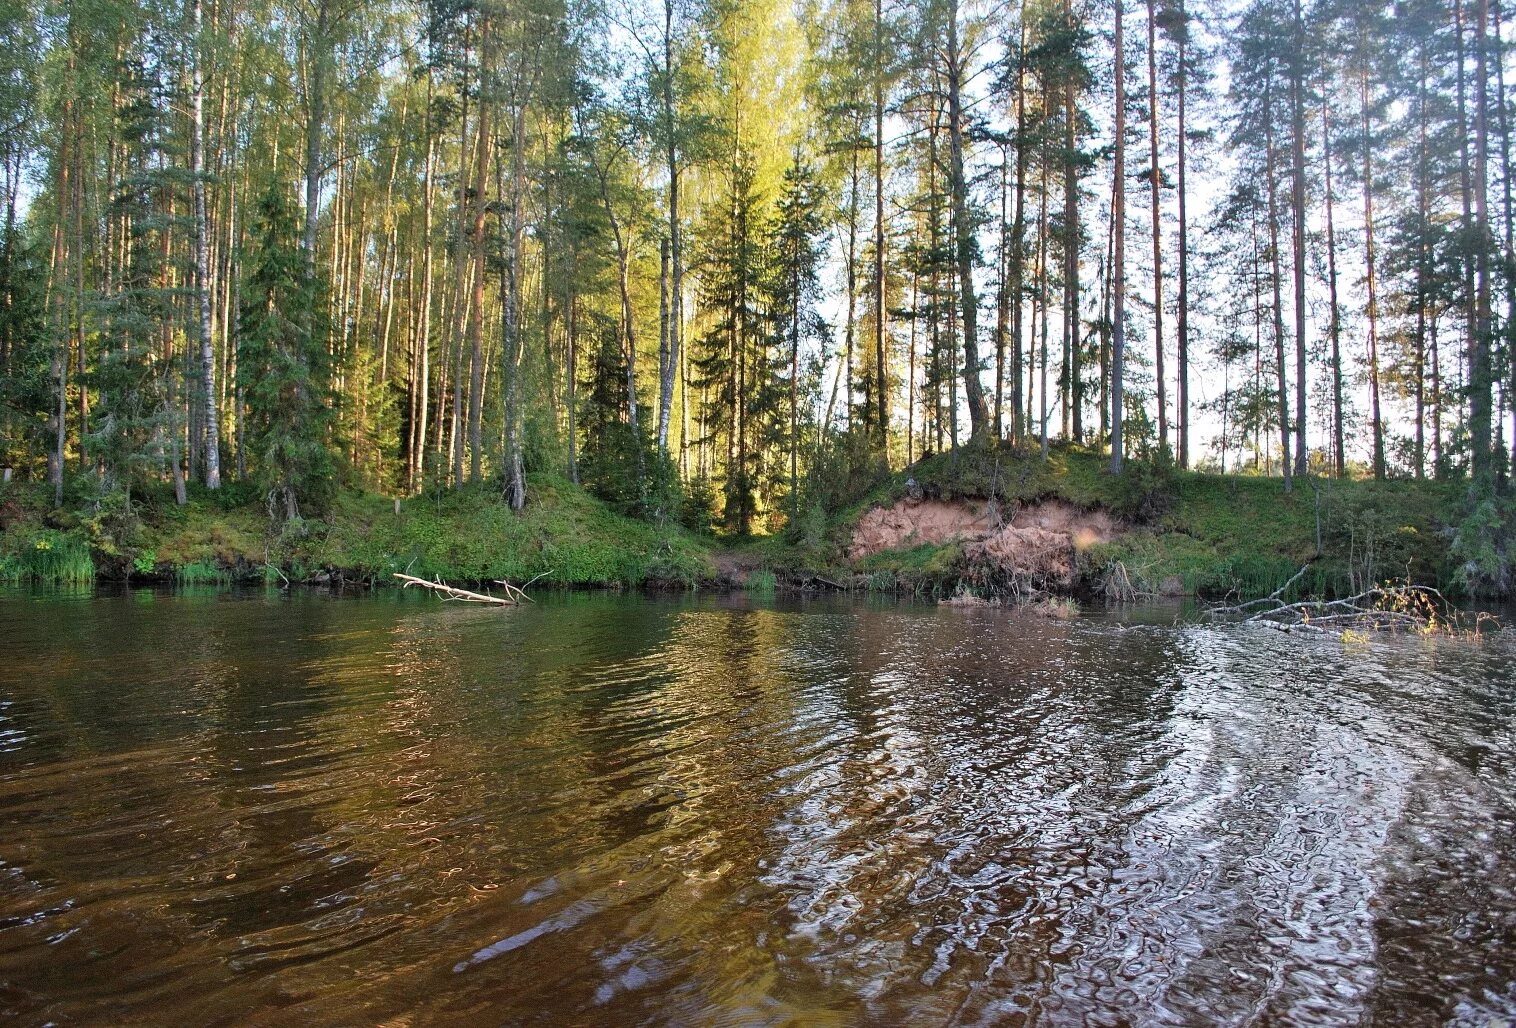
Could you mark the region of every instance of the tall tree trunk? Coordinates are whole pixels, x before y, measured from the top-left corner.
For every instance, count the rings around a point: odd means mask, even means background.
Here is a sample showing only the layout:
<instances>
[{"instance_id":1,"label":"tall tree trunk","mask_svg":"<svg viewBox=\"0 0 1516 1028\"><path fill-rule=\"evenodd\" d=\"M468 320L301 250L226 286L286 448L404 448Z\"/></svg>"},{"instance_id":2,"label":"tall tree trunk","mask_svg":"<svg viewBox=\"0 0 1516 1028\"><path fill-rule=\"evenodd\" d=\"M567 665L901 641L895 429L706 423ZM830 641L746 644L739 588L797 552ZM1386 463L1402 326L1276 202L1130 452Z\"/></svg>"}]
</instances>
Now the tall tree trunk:
<instances>
[{"instance_id":1,"label":"tall tree trunk","mask_svg":"<svg viewBox=\"0 0 1516 1028\"><path fill-rule=\"evenodd\" d=\"M1066 346L1069 355L1068 411L1071 424L1071 439L1076 442L1083 441L1083 424L1082 370L1081 366L1079 252L1081 229L1079 215L1079 188L1078 183L1079 157L1076 149L1077 111L1074 84L1070 81L1064 87L1064 230L1064 311ZM1066 2L1065 12L1072 22L1072 10Z\"/></svg>"},{"instance_id":2,"label":"tall tree trunk","mask_svg":"<svg viewBox=\"0 0 1516 1028\"><path fill-rule=\"evenodd\" d=\"M1294 49L1289 58L1292 143L1292 181L1291 202L1293 217L1292 231L1296 376L1295 435L1295 473L1301 477L1308 473L1307 427L1306 274L1305 222L1306 218L1304 70L1306 39L1300 0L1294 0Z\"/></svg>"},{"instance_id":3,"label":"tall tree trunk","mask_svg":"<svg viewBox=\"0 0 1516 1028\"><path fill-rule=\"evenodd\" d=\"M61 207L72 193L73 153L76 143L72 130L73 98L65 98L62 111L56 186L60 209L55 213L48 283L48 307L51 318L51 333L54 343L50 357L49 379L54 391L48 422L54 443L48 453L47 476L53 487L54 507L61 507L63 500L67 412L69 318L66 279L70 258L70 249L64 227L66 213ZM72 73L75 64L74 47L69 47L68 67Z\"/></svg>"},{"instance_id":4,"label":"tall tree trunk","mask_svg":"<svg viewBox=\"0 0 1516 1028\"><path fill-rule=\"evenodd\" d=\"M664 0L664 46L665 74L663 86L663 99L666 139L666 164L668 176L668 231L671 268L671 277L667 361L660 369L657 443L660 453L667 454L669 429L673 399L675 371L681 366L682 306L682 251L679 206L680 171L678 162L677 129L674 98L674 60L673 17L675 0ZM682 433L682 441L688 431Z\"/></svg>"},{"instance_id":5,"label":"tall tree trunk","mask_svg":"<svg viewBox=\"0 0 1516 1028\"><path fill-rule=\"evenodd\" d=\"M1274 135L1274 110L1271 79L1265 92L1266 166L1269 241L1278 410L1281 447L1281 468L1285 492L1291 492L1293 487L1293 469L1290 457L1291 436L1289 414L1290 410L1285 351L1282 300L1282 281L1277 190L1276 149Z\"/></svg>"},{"instance_id":6,"label":"tall tree trunk","mask_svg":"<svg viewBox=\"0 0 1516 1028\"><path fill-rule=\"evenodd\" d=\"M220 446L210 294L211 287L208 255L204 139L204 46L202 0L191 0L193 33L191 167L193 186L195 267L201 369L203 380L203 417L205 425L205 483L208 489L215 490L220 488Z\"/></svg>"},{"instance_id":7,"label":"tall tree trunk","mask_svg":"<svg viewBox=\"0 0 1516 1028\"><path fill-rule=\"evenodd\" d=\"M422 280L417 347L418 372L416 386L417 400L412 453L410 488L412 492L419 491L425 480L425 457L429 406L430 366L429 362L434 281L432 228L434 199L434 164L435 142L432 119L432 76L428 69L427 80L427 107L425 123L426 151L423 175L422 246Z\"/></svg>"},{"instance_id":8,"label":"tall tree trunk","mask_svg":"<svg viewBox=\"0 0 1516 1028\"><path fill-rule=\"evenodd\" d=\"M1004 403L1005 365L1010 299L1007 280L1009 232L1007 213L1009 155L1006 146L1001 146L1001 154L999 192L1000 214L998 230L997 279L995 342L995 386L993 414L995 439L1000 442L1004 437L1003 408Z\"/></svg>"},{"instance_id":9,"label":"tall tree trunk","mask_svg":"<svg viewBox=\"0 0 1516 1028\"><path fill-rule=\"evenodd\" d=\"M483 346L484 294L486 271L485 249L486 235L486 216L489 209L488 180L491 145L490 113L492 105L485 98L484 79L491 64L490 23L486 18L481 25L480 97L475 158L474 192L470 236L473 267L468 317L468 331L470 362L467 423L469 452L469 481L475 483L480 482L482 471L482 422L484 361Z\"/></svg>"},{"instance_id":10,"label":"tall tree trunk","mask_svg":"<svg viewBox=\"0 0 1516 1028\"><path fill-rule=\"evenodd\" d=\"M1378 341L1377 269L1374 230L1374 189L1370 119L1368 74L1365 68L1360 78L1360 106L1362 141L1362 170L1367 302L1368 352L1374 477L1382 480L1386 475L1385 441L1381 405L1381 391Z\"/></svg>"},{"instance_id":11,"label":"tall tree trunk","mask_svg":"<svg viewBox=\"0 0 1516 1028\"><path fill-rule=\"evenodd\" d=\"M1332 178L1331 126L1327 98L1322 94L1322 120L1325 220L1328 266L1329 312L1329 329L1331 352L1333 402L1332 425L1335 474L1342 478L1346 472L1344 427L1343 368L1341 350L1341 329Z\"/></svg>"},{"instance_id":12,"label":"tall tree trunk","mask_svg":"<svg viewBox=\"0 0 1516 1028\"><path fill-rule=\"evenodd\" d=\"M661 390L664 373L674 367L669 354L670 321L669 292L670 260L668 240L665 236L659 240L660 261L659 276L659 362L660 404L657 431L667 432L667 421L661 401ZM666 454L666 438L664 443L659 445L659 454Z\"/></svg>"},{"instance_id":13,"label":"tall tree trunk","mask_svg":"<svg viewBox=\"0 0 1516 1028\"><path fill-rule=\"evenodd\" d=\"M1429 224L1430 206L1428 165L1427 88L1429 65L1426 44L1424 40L1419 48L1417 102L1416 194L1417 198L1415 292L1416 326L1415 330L1416 374L1415 476L1420 480L1426 477L1426 396L1428 305Z\"/></svg>"},{"instance_id":14,"label":"tall tree trunk","mask_svg":"<svg viewBox=\"0 0 1516 1028\"><path fill-rule=\"evenodd\" d=\"M569 474L572 482L579 484L577 444L577 369L578 361L577 316L578 299L576 289L571 285L567 303L566 320L567 344L567 357L566 396Z\"/></svg>"},{"instance_id":15,"label":"tall tree trunk","mask_svg":"<svg viewBox=\"0 0 1516 1028\"><path fill-rule=\"evenodd\" d=\"M315 270L317 233L319 221L319 197L322 172L322 136L324 129L328 37L330 25L330 0L316 0L316 21L314 32L307 41L309 68L306 90L306 145L304 163L305 209L304 233L302 241L308 276L314 280Z\"/></svg>"},{"instance_id":16,"label":"tall tree trunk","mask_svg":"<svg viewBox=\"0 0 1516 1028\"><path fill-rule=\"evenodd\" d=\"M1508 398L1516 398L1516 222L1513 218L1513 200L1510 126L1504 75L1504 43L1500 0L1491 0L1491 15L1494 29L1491 35L1497 86L1495 105L1499 118L1501 180L1502 184L1504 244L1503 255L1503 276L1506 308L1504 328L1507 367L1510 378L1505 391ZM1510 406L1513 414L1510 440L1511 458L1510 473L1516 473L1516 401Z\"/></svg>"},{"instance_id":17,"label":"tall tree trunk","mask_svg":"<svg viewBox=\"0 0 1516 1028\"><path fill-rule=\"evenodd\" d=\"M469 74L468 48L465 42L463 54L463 76L465 88L461 89L457 184L457 208L458 230L452 246L453 278L449 317L449 359L452 371L449 416L449 448L452 468L451 481L455 489L464 483L464 463L466 443L464 420L467 405L464 381L464 349L468 326L469 302L466 294L468 266L466 246L467 182L471 160L469 124L469 91L466 87Z\"/></svg>"},{"instance_id":18,"label":"tall tree trunk","mask_svg":"<svg viewBox=\"0 0 1516 1028\"><path fill-rule=\"evenodd\" d=\"M789 392L789 469L790 525L798 525L800 492L798 470L799 389L798 385L801 311L801 283L798 265L793 271L790 286L791 308L789 312L790 373Z\"/></svg>"},{"instance_id":19,"label":"tall tree trunk","mask_svg":"<svg viewBox=\"0 0 1516 1028\"><path fill-rule=\"evenodd\" d=\"M911 306L912 316L910 320L907 386L907 406L906 463L908 467L915 463L915 423L917 343L917 315L919 300L919 275L913 268L911 284Z\"/></svg>"},{"instance_id":20,"label":"tall tree trunk","mask_svg":"<svg viewBox=\"0 0 1516 1028\"><path fill-rule=\"evenodd\" d=\"M1179 4L1177 91L1177 137L1178 285L1176 321L1177 335L1177 384L1176 427L1179 467L1188 469L1189 465L1190 410L1189 387L1189 241L1187 211L1187 149L1188 17L1181 0ZM1223 464L1225 456L1223 431Z\"/></svg>"},{"instance_id":21,"label":"tall tree trunk","mask_svg":"<svg viewBox=\"0 0 1516 1028\"><path fill-rule=\"evenodd\" d=\"M1163 291L1161 213L1161 171L1159 156L1158 82L1156 72L1156 16L1154 0L1146 0L1147 13L1150 167L1151 209L1154 295L1154 350L1160 453L1169 453L1168 411L1163 332Z\"/></svg>"},{"instance_id":22,"label":"tall tree trunk","mask_svg":"<svg viewBox=\"0 0 1516 1028\"><path fill-rule=\"evenodd\" d=\"M1473 168L1474 162L1470 154L1470 138L1466 80L1464 0L1455 0L1453 9L1456 49L1457 110L1461 157L1459 164L1463 239L1475 239ZM1475 261L1466 253L1462 258L1464 294L1466 385L1473 390L1478 346L1478 323ZM1477 448L1477 441L1470 439L1471 451Z\"/></svg>"},{"instance_id":23,"label":"tall tree trunk","mask_svg":"<svg viewBox=\"0 0 1516 1028\"><path fill-rule=\"evenodd\" d=\"M1046 461L1049 455L1048 340L1048 326L1050 315L1047 262L1050 227L1048 223L1049 165L1048 154L1044 153L1040 172L1037 273L1037 285L1033 311L1034 323L1040 322L1039 349L1040 353L1039 414L1039 437L1041 458ZM1044 111L1047 107L1048 93L1044 92Z\"/></svg>"},{"instance_id":24,"label":"tall tree trunk","mask_svg":"<svg viewBox=\"0 0 1516 1028\"><path fill-rule=\"evenodd\" d=\"M1114 224L1112 288L1112 331L1111 410L1111 471L1119 474L1123 468L1124 453L1123 426L1125 340L1125 134L1126 125L1123 8L1123 0L1114 0L1114 17L1115 139L1114 143L1112 220Z\"/></svg>"},{"instance_id":25,"label":"tall tree trunk","mask_svg":"<svg viewBox=\"0 0 1516 1028\"><path fill-rule=\"evenodd\" d=\"M884 188L884 58L882 0L874 0L873 32L874 178L875 221L873 265L874 325L874 339L876 380L874 388L877 419L877 445L887 461L889 417L887 336L888 309L885 273L886 230Z\"/></svg>"},{"instance_id":26,"label":"tall tree trunk","mask_svg":"<svg viewBox=\"0 0 1516 1028\"><path fill-rule=\"evenodd\" d=\"M520 311L525 250L524 229L524 205L526 185L525 144L526 97L517 97L514 111L511 152L512 158L512 190L508 231L510 255L504 292L506 302L502 325L504 332L502 355L506 362L503 373L506 391L505 411L507 443L506 493L511 508L518 511L524 507L527 496L524 464L521 401L521 378L524 343Z\"/></svg>"},{"instance_id":27,"label":"tall tree trunk","mask_svg":"<svg viewBox=\"0 0 1516 1028\"><path fill-rule=\"evenodd\" d=\"M962 309L963 341L963 378L970 419L970 432L973 439L982 439L989 430L988 411L980 376L977 336L977 302L973 280L974 237L968 210L968 190L964 169L963 138L964 130L961 92L964 56L960 49L958 29L958 0L950 0L948 7L947 94L949 109L949 120L951 196L956 244L955 248Z\"/></svg>"},{"instance_id":28,"label":"tall tree trunk","mask_svg":"<svg viewBox=\"0 0 1516 1028\"><path fill-rule=\"evenodd\" d=\"M1020 442L1023 436L1025 397L1023 391L1023 340L1025 225L1025 194L1027 163L1029 153L1026 106L1027 47L1026 0L1022 0L1017 57L1016 111L1015 143L1017 152L1014 191L1014 209L1009 262L1010 283L1009 298L1011 319L1012 371L1011 405L1013 413L1012 438Z\"/></svg>"},{"instance_id":29,"label":"tall tree trunk","mask_svg":"<svg viewBox=\"0 0 1516 1028\"><path fill-rule=\"evenodd\" d=\"M1488 0L1477 0L1474 48L1476 57L1475 160L1473 171L1474 183L1476 266L1476 318L1470 347L1471 387L1470 431L1473 454L1473 485L1484 497L1492 494L1496 475L1492 422L1491 294L1490 239L1488 204L1488 70L1487 66Z\"/></svg>"},{"instance_id":30,"label":"tall tree trunk","mask_svg":"<svg viewBox=\"0 0 1516 1028\"><path fill-rule=\"evenodd\" d=\"M857 248L859 175L858 170L858 151L855 145L850 155L848 226L848 239L844 258L846 279L845 367L844 420L850 431L853 425L852 406L853 401L857 294ZM867 404L864 413L865 429L869 423Z\"/></svg>"}]
</instances>

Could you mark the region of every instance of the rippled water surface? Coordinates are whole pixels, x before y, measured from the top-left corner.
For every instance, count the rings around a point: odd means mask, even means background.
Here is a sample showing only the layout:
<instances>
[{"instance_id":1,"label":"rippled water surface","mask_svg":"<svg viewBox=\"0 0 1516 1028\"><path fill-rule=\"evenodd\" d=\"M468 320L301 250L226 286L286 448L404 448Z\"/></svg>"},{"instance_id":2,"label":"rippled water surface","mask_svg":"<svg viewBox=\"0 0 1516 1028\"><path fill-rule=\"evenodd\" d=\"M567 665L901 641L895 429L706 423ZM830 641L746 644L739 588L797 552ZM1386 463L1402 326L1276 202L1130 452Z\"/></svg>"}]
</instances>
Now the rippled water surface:
<instances>
[{"instance_id":1,"label":"rippled water surface","mask_svg":"<svg viewBox=\"0 0 1516 1028\"><path fill-rule=\"evenodd\" d=\"M134 593L107 597L0 594L0 1018L29 1023L754 1024L1486 1023L1516 1014L1516 688L1510 647L1398 640L1348 644L1247 629L1038 620L997 611L832 603L761 605L744 600L569 596L506 611L393 594L365 597Z\"/></svg>"}]
</instances>

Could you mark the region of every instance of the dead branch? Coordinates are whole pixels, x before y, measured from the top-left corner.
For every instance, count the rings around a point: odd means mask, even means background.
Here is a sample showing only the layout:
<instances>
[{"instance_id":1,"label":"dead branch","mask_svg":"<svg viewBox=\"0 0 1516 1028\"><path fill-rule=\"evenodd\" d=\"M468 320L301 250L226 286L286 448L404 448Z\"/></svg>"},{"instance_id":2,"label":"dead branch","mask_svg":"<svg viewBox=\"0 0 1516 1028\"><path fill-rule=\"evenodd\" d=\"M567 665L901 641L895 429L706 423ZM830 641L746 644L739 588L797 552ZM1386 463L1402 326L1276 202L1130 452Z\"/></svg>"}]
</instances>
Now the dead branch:
<instances>
[{"instance_id":1,"label":"dead branch","mask_svg":"<svg viewBox=\"0 0 1516 1028\"><path fill-rule=\"evenodd\" d=\"M505 580L493 580L494 584L501 586L506 592L507 596L511 597L516 602L534 602L522 589Z\"/></svg>"},{"instance_id":2,"label":"dead branch","mask_svg":"<svg viewBox=\"0 0 1516 1028\"><path fill-rule=\"evenodd\" d=\"M1260 625L1286 631L1309 631L1339 634L1353 630L1406 631L1429 635L1440 633L1477 638L1487 622L1499 623L1483 611L1474 615L1472 623L1435 588L1405 583L1388 583L1370 588L1348 597L1333 599L1310 599L1286 603L1280 598L1306 569L1302 568L1291 580L1268 597L1235 606L1215 608L1208 612L1213 617L1242 614L1237 623ZM1262 610L1250 610L1261 603L1275 604Z\"/></svg>"},{"instance_id":3,"label":"dead branch","mask_svg":"<svg viewBox=\"0 0 1516 1028\"><path fill-rule=\"evenodd\" d=\"M1221 617L1231 614L1245 613L1260 605L1275 604L1274 609L1286 607L1281 598L1306 572L1310 566L1308 562L1303 566L1282 585L1269 595L1236 605L1213 608L1207 613L1213 617Z\"/></svg>"},{"instance_id":4,"label":"dead branch","mask_svg":"<svg viewBox=\"0 0 1516 1028\"><path fill-rule=\"evenodd\" d=\"M392 573L394 577L405 583L404 587L415 585L432 590L451 600L499 605L514 605L521 601L512 596L502 597L461 589L439 582L432 581L402 573ZM513 590L519 594L521 590Z\"/></svg>"}]
</instances>

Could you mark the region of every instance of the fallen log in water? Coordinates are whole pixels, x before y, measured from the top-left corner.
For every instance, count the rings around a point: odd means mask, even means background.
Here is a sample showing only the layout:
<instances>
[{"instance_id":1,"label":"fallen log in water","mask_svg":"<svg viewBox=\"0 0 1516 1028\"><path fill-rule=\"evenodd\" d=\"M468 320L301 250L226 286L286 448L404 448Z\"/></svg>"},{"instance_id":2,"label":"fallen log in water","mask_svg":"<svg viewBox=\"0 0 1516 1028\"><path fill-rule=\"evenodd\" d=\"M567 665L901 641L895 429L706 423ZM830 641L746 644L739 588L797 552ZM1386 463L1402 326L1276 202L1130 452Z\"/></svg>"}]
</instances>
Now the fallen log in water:
<instances>
[{"instance_id":1,"label":"fallen log in water","mask_svg":"<svg viewBox=\"0 0 1516 1028\"><path fill-rule=\"evenodd\" d=\"M505 587L507 593L505 597L470 591L406 574L394 573L394 577L405 583L404 587L415 585L430 589L441 594L447 599L460 601L501 605L515 605L521 602L531 602L530 598L520 589L502 581L496 583Z\"/></svg>"},{"instance_id":2,"label":"fallen log in water","mask_svg":"<svg viewBox=\"0 0 1516 1028\"><path fill-rule=\"evenodd\" d=\"M1406 583L1389 582L1348 597L1336 599L1308 599L1287 603L1282 597L1308 568L1304 567L1270 596L1232 606L1213 608L1207 613L1215 619L1234 618L1240 623L1261 625L1285 631L1323 632L1341 636L1354 631L1405 631L1424 635L1479 636L1485 626L1500 628L1499 620L1486 612L1465 613L1452 606L1438 589Z\"/></svg>"}]
</instances>

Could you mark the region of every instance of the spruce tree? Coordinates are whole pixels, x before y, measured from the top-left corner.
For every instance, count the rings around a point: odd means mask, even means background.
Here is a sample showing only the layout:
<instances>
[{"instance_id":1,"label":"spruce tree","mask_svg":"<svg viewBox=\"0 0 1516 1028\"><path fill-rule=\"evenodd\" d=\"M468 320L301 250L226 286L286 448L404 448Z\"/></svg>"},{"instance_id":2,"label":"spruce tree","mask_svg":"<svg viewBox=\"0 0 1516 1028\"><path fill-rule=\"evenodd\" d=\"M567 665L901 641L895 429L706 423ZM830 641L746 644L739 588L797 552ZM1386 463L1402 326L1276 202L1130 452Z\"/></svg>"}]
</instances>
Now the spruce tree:
<instances>
[{"instance_id":1,"label":"spruce tree","mask_svg":"<svg viewBox=\"0 0 1516 1028\"><path fill-rule=\"evenodd\" d=\"M248 273L241 290L239 378L246 408L244 433L254 462L254 473L273 520L289 523L324 507L333 494L336 469L332 436L334 399L332 395L320 283L310 275L301 243L301 221L285 188L271 182L259 201L253 248L244 258Z\"/></svg>"}]
</instances>

